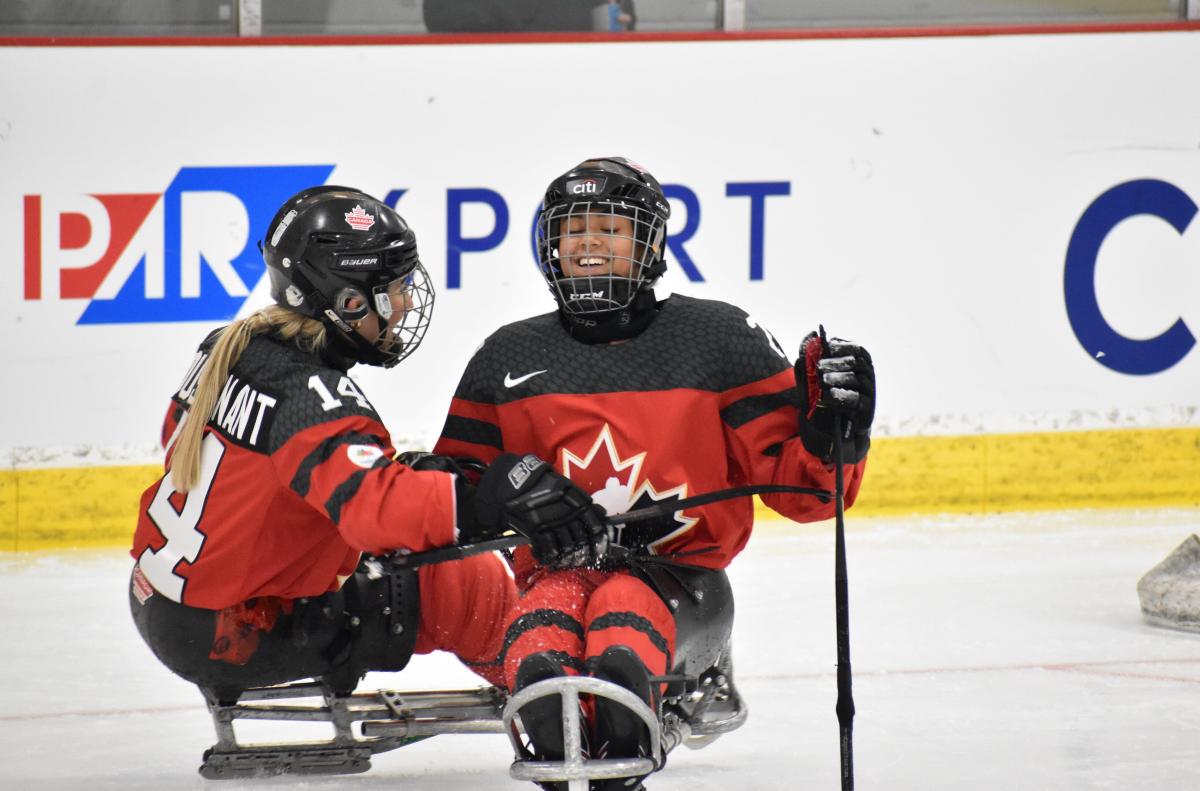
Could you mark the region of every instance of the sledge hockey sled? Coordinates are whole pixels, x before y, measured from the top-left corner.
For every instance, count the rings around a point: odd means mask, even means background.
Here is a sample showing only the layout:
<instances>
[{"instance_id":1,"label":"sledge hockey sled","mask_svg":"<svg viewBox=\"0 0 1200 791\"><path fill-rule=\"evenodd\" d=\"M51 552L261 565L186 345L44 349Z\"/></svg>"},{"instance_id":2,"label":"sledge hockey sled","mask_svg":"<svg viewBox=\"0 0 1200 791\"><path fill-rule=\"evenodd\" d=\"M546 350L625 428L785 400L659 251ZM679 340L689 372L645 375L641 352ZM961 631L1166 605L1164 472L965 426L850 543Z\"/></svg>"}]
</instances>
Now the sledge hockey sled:
<instances>
[{"instance_id":1,"label":"sledge hockey sled","mask_svg":"<svg viewBox=\"0 0 1200 791\"><path fill-rule=\"evenodd\" d=\"M402 747L442 733L501 733L504 693L493 687L472 690L399 692L382 690L338 696L327 686L314 681L248 689L231 705L208 699L208 706L216 729L217 743L204 753L199 773L207 779L229 779L287 774L349 774L369 770L371 755ZM288 743L240 744L235 736L233 722L239 719L330 722L334 728L334 738L326 741ZM299 702L310 698L321 698L317 704Z\"/></svg>"},{"instance_id":2,"label":"sledge hockey sled","mask_svg":"<svg viewBox=\"0 0 1200 791\"><path fill-rule=\"evenodd\" d=\"M510 698L495 686L468 690L398 692L386 690L337 695L327 686L314 680L245 690L236 703L222 703L211 697L206 701L217 733L217 743L205 751L199 773L207 779L234 779L280 775L326 775L359 773L370 769L371 756L442 734L508 733L517 757L509 773L516 779L572 782L571 790L587 788L587 779L644 775L661 766L668 751L681 744L700 749L721 734L738 728L748 715L727 674L717 667L680 685L682 692L664 699L657 713L630 692L612 683L586 677L565 677L538 682ZM580 742L578 694L605 696L630 708L649 726L652 758L585 760ZM533 762L521 741L522 732L517 711L533 698L561 694L568 739L564 762ZM304 742L240 743L235 735L234 720L257 720L330 722L334 730L333 739Z\"/></svg>"}]
</instances>

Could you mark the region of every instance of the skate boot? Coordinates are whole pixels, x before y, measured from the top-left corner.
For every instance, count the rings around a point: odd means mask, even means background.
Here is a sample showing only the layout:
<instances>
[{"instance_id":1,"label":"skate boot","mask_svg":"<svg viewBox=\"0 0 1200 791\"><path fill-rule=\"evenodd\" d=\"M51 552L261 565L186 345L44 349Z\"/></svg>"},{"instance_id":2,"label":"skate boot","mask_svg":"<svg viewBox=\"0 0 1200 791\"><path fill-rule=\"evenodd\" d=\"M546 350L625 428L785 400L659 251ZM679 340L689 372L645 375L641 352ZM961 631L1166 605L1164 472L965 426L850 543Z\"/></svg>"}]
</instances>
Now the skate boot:
<instances>
[{"instance_id":1,"label":"skate boot","mask_svg":"<svg viewBox=\"0 0 1200 791\"><path fill-rule=\"evenodd\" d=\"M637 714L615 701L597 696L595 700L594 743L598 757L612 758L649 757L655 762L656 770L662 766L659 756L651 756L651 737L646 724ZM627 646L610 646L596 661L593 677L613 683L631 691L655 712L659 712L659 692L657 683L652 682L649 672L637 654ZM643 791L642 782L644 776L592 781L591 791Z\"/></svg>"}]
</instances>

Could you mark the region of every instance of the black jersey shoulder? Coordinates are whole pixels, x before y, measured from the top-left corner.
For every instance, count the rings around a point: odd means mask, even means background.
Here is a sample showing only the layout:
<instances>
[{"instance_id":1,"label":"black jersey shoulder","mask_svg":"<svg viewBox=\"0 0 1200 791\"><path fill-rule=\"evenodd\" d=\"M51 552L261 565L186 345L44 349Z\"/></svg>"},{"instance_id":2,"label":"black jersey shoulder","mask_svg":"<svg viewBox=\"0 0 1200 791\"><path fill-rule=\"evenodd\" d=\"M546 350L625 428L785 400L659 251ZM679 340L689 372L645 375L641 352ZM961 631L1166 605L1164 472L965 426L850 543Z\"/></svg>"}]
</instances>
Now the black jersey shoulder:
<instances>
[{"instance_id":1,"label":"black jersey shoulder","mask_svg":"<svg viewBox=\"0 0 1200 791\"><path fill-rule=\"evenodd\" d=\"M724 390L750 383L775 374L792 366L792 360L769 330L761 325L743 309L731 304L715 300L706 300L680 295L671 299L679 299L688 333L695 332L702 337L706 327L716 336L706 340L715 349L719 348L727 358L722 366L725 381L719 389Z\"/></svg>"},{"instance_id":2,"label":"black jersey shoulder","mask_svg":"<svg viewBox=\"0 0 1200 791\"><path fill-rule=\"evenodd\" d=\"M544 364L553 357L558 335L567 336L555 312L551 312L504 325L488 336L469 361L454 396L463 399L487 403L499 403L504 389L508 389L505 383L539 370L538 377L549 371Z\"/></svg>"},{"instance_id":3,"label":"black jersey shoulder","mask_svg":"<svg viewBox=\"0 0 1200 791\"><path fill-rule=\"evenodd\" d=\"M622 343L593 345L571 338L554 312L506 325L491 335L471 360L456 392L458 398L485 403L501 404L537 395L656 391L683 388L720 392L771 376L791 365L770 334L753 322L742 309L724 302L674 295L660 303L660 314L641 335Z\"/></svg>"},{"instance_id":4,"label":"black jersey shoulder","mask_svg":"<svg viewBox=\"0 0 1200 791\"><path fill-rule=\"evenodd\" d=\"M192 359L180 385L171 397L177 408L186 409L191 404L200 375L215 343L225 328L221 327L210 332L199 345Z\"/></svg>"},{"instance_id":5,"label":"black jersey shoulder","mask_svg":"<svg viewBox=\"0 0 1200 791\"><path fill-rule=\"evenodd\" d=\"M232 369L210 423L225 436L238 444L269 453L274 452L296 434L315 425L360 414L377 422L377 413L359 387L347 374L324 363L315 353L302 349L293 342L266 335L255 335Z\"/></svg>"}]
</instances>

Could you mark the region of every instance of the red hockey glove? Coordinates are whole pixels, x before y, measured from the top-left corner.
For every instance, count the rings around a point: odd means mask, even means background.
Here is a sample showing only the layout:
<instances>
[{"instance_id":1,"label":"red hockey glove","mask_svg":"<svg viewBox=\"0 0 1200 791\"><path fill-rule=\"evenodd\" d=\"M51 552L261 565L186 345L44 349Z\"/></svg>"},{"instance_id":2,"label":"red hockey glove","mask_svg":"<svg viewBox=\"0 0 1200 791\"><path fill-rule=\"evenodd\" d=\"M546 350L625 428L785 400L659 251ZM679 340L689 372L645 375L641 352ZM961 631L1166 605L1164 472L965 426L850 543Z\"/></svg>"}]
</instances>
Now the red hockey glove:
<instances>
[{"instance_id":1,"label":"red hockey glove","mask_svg":"<svg viewBox=\"0 0 1200 791\"><path fill-rule=\"evenodd\" d=\"M797 387L800 402L799 433L805 448L823 461L832 462L834 443L834 414L842 416L843 439L841 464L854 464L865 458L870 446L870 432L875 410L875 374L870 354L862 347L839 338L827 339L812 331L803 340L795 367Z\"/></svg>"}]
</instances>

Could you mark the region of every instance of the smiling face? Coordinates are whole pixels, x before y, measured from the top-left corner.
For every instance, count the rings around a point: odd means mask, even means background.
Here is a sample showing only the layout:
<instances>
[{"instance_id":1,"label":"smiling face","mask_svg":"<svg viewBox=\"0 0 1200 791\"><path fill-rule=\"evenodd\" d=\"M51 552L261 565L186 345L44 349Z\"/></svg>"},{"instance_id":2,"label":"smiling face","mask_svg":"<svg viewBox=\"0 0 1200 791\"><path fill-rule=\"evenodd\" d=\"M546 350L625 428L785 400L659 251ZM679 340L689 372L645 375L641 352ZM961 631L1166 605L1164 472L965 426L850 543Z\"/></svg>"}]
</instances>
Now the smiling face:
<instances>
[{"instance_id":1,"label":"smiling face","mask_svg":"<svg viewBox=\"0 0 1200 791\"><path fill-rule=\"evenodd\" d=\"M560 221L558 242L559 264L565 278L614 275L629 278L633 269L636 244L634 237L634 222L628 217L610 212L589 210L581 213L573 213Z\"/></svg>"}]
</instances>

